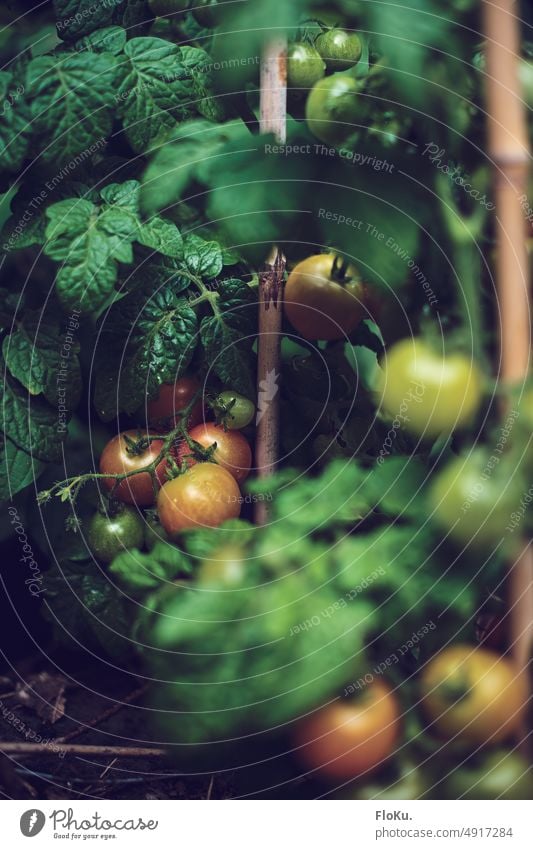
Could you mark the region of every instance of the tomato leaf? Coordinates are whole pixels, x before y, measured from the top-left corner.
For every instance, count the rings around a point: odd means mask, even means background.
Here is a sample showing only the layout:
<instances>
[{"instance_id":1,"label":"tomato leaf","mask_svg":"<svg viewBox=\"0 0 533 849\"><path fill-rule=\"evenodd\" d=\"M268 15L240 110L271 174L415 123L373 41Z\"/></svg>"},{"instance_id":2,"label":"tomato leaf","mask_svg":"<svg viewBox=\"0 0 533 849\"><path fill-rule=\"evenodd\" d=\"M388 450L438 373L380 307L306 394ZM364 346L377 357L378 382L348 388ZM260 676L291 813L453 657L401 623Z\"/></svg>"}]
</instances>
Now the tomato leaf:
<instances>
[{"instance_id":1,"label":"tomato leaf","mask_svg":"<svg viewBox=\"0 0 533 849\"><path fill-rule=\"evenodd\" d=\"M0 102L4 103L0 117L0 167L6 171L15 171L21 167L28 152L30 128L30 114L24 96L24 87L16 76L10 72L0 71Z\"/></svg>"},{"instance_id":2,"label":"tomato leaf","mask_svg":"<svg viewBox=\"0 0 533 849\"><path fill-rule=\"evenodd\" d=\"M78 154L97 149L111 132L116 105L115 98L116 57L110 53L92 54L84 53L72 54L68 53L63 56L38 56L30 61L27 71L27 82L32 114L32 132L39 145L38 154L46 162L67 162Z\"/></svg>"},{"instance_id":3,"label":"tomato leaf","mask_svg":"<svg viewBox=\"0 0 533 849\"><path fill-rule=\"evenodd\" d=\"M16 446L40 460L47 461L56 461L60 459L61 453L62 431L58 427L58 411L38 397L32 397L18 385L11 380L4 379L1 391L2 422L5 434Z\"/></svg>"},{"instance_id":4,"label":"tomato leaf","mask_svg":"<svg viewBox=\"0 0 533 849\"><path fill-rule=\"evenodd\" d=\"M61 397L67 398L72 411L78 405L81 391L81 371L78 357L79 345L75 340L64 351L65 333L58 320L48 315L43 316L41 311L27 311L14 332L3 340L3 353L6 364L11 374L33 395L43 394L51 404L58 403L58 390L61 389Z\"/></svg>"},{"instance_id":5,"label":"tomato leaf","mask_svg":"<svg viewBox=\"0 0 533 849\"><path fill-rule=\"evenodd\" d=\"M90 33L100 27L104 26L112 21L116 3L96 3L92 0L54 0L54 9L57 20L57 30L59 37L65 40L72 40Z\"/></svg>"},{"instance_id":6,"label":"tomato leaf","mask_svg":"<svg viewBox=\"0 0 533 849\"><path fill-rule=\"evenodd\" d=\"M191 574L192 568L189 560L180 549L176 546L164 541L158 541L149 553L144 553L134 549L122 552L115 558L109 567L109 571L126 591L137 594L152 590L169 583L179 576L185 576Z\"/></svg>"},{"instance_id":7,"label":"tomato leaf","mask_svg":"<svg viewBox=\"0 0 533 849\"><path fill-rule=\"evenodd\" d=\"M209 61L209 56L202 49L190 47L181 48L162 39L150 37L137 37L128 41L124 49L125 58L121 63L121 78L117 94L118 108L128 139L134 150L142 152L164 137L177 123L195 112L195 86L193 75L199 73L202 66Z\"/></svg>"},{"instance_id":8,"label":"tomato leaf","mask_svg":"<svg viewBox=\"0 0 533 849\"><path fill-rule=\"evenodd\" d=\"M217 242L213 241L208 242L198 236L192 235L188 235L185 241L184 248L184 259L188 269L191 273L206 279L211 279L219 275L223 267L223 256L221 247Z\"/></svg>"},{"instance_id":9,"label":"tomato leaf","mask_svg":"<svg viewBox=\"0 0 533 849\"><path fill-rule=\"evenodd\" d=\"M43 463L30 453L17 446L14 442L4 435L0 447L0 501L3 502L11 499L18 493L37 479L45 467Z\"/></svg>"},{"instance_id":10,"label":"tomato leaf","mask_svg":"<svg viewBox=\"0 0 533 849\"><path fill-rule=\"evenodd\" d=\"M186 371L194 352L197 342L198 323L196 314L186 299L178 297L169 286L163 288L155 286L153 281L145 288L139 288L116 304L103 319L101 335L101 345L97 352L95 403L99 415L104 421L111 420L119 410L133 414L142 404L146 396L153 397L161 384L173 382Z\"/></svg>"}]
</instances>

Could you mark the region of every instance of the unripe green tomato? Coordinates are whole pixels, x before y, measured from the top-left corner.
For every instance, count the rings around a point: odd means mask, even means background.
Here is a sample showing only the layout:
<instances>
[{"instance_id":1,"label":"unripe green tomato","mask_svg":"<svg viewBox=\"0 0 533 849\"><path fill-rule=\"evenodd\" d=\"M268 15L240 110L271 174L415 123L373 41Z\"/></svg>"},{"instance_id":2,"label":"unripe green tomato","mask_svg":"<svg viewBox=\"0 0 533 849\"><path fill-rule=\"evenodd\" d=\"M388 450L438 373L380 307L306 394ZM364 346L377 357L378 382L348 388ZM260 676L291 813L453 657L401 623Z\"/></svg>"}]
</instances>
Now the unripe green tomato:
<instances>
[{"instance_id":1,"label":"unripe green tomato","mask_svg":"<svg viewBox=\"0 0 533 849\"><path fill-rule=\"evenodd\" d=\"M149 7L153 14L157 16L161 16L172 15L173 13L186 11L189 6L190 0L149 0Z\"/></svg>"},{"instance_id":2,"label":"unripe green tomato","mask_svg":"<svg viewBox=\"0 0 533 849\"><path fill-rule=\"evenodd\" d=\"M144 539L144 527L142 518L134 508L125 507L112 516L98 512L90 520L87 533L87 541L90 551L97 560L103 563L108 564L112 562L116 556L126 550L142 547Z\"/></svg>"},{"instance_id":3,"label":"unripe green tomato","mask_svg":"<svg viewBox=\"0 0 533 849\"><path fill-rule=\"evenodd\" d=\"M346 70L350 68L358 62L362 53L362 43L359 34L336 28L327 31L318 36L315 42L315 46L319 54L324 61L329 72L336 72Z\"/></svg>"},{"instance_id":4,"label":"unripe green tomato","mask_svg":"<svg viewBox=\"0 0 533 849\"><path fill-rule=\"evenodd\" d=\"M400 416L401 426L417 435L433 439L443 433L447 434L458 428L470 425L475 417L481 402L483 387L482 375L474 362L459 352L443 356L435 351L421 339L407 338L389 348L383 362L383 369L378 378L378 389L384 409L392 419Z\"/></svg>"},{"instance_id":5,"label":"unripe green tomato","mask_svg":"<svg viewBox=\"0 0 533 849\"><path fill-rule=\"evenodd\" d=\"M326 66L320 55L314 46L305 42L298 42L290 45L288 52L288 78L287 83L289 88L297 88L310 89L320 79L325 75Z\"/></svg>"},{"instance_id":6,"label":"unripe green tomato","mask_svg":"<svg viewBox=\"0 0 533 849\"><path fill-rule=\"evenodd\" d=\"M527 760L517 752L502 750L498 750L485 755L472 766L460 764L445 782L444 787L444 796L448 799L487 800L533 800L533 774Z\"/></svg>"},{"instance_id":7,"label":"unripe green tomato","mask_svg":"<svg viewBox=\"0 0 533 849\"><path fill-rule=\"evenodd\" d=\"M229 430L239 430L244 428L252 422L255 414L255 405L247 398L239 393L229 390L225 390L218 396L217 400L221 405L229 410L224 422L225 426Z\"/></svg>"},{"instance_id":8,"label":"unripe green tomato","mask_svg":"<svg viewBox=\"0 0 533 849\"><path fill-rule=\"evenodd\" d=\"M512 514L519 506L523 487L519 482L515 485L509 480L513 470L505 470L497 466L491 452L478 447L467 455L454 458L433 480L430 494L435 520L461 545L471 545L479 549L490 550L499 544L506 534L506 527L511 521Z\"/></svg>"},{"instance_id":9,"label":"unripe green tomato","mask_svg":"<svg viewBox=\"0 0 533 849\"><path fill-rule=\"evenodd\" d=\"M357 122L361 122L361 117L358 96L358 84L354 78L346 74L338 73L319 80L314 86L308 96L306 104L306 119L309 130L320 140L326 143L336 145L341 144L349 138L357 128Z\"/></svg>"}]
</instances>

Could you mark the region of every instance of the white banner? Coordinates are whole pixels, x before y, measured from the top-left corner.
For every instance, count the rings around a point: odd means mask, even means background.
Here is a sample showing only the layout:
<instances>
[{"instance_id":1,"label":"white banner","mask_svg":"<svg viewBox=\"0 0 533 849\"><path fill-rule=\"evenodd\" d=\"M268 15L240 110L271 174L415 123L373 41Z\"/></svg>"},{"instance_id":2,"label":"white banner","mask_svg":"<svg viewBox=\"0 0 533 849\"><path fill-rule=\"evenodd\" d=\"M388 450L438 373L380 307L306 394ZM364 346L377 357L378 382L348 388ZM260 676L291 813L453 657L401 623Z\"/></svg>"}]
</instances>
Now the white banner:
<instances>
[{"instance_id":1,"label":"white banner","mask_svg":"<svg viewBox=\"0 0 533 849\"><path fill-rule=\"evenodd\" d=\"M440 847L492 847L526 849L532 848L531 802L457 801L387 802L335 801L331 803L314 801L91 801L63 802L54 800L34 802L5 801L1 807L2 845L9 849L22 846L47 847L68 844L127 847L151 846L230 849L272 849L273 845L285 849L291 845L321 849L332 844L363 849L371 847L408 847L412 849L436 849Z\"/></svg>"}]
</instances>

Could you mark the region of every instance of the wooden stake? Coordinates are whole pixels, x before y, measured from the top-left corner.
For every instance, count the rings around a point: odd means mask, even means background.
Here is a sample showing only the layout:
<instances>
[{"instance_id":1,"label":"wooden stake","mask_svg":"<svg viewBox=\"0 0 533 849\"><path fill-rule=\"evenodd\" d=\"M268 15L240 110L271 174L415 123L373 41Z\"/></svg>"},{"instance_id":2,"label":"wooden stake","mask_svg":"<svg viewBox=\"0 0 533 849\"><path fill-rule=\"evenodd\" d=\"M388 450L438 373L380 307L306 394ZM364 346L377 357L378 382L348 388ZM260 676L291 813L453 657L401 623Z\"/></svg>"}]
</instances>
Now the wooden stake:
<instances>
[{"instance_id":1,"label":"wooden stake","mask_svg":"<svg viewBox=\"0 0 533 849\"><path fill-rule=\"evenodd\" d=\"M268 477L275 469L279 454L279 382L281 378L280 355L282 317L282 297L285 262L283 255L275 246L260 276L259 283L258 387L256 450L256 464L258 477ZM266 46L261 63L260 131L264 133L273 132L281 143L286 139L286 92L287 70L287 44L285 39L276 39ZM255 510L255 520L257 524L265 524L268 520L268 502L257 502Z\"/></svg>"},{"instance_id":2,"label":"wooden stake","mask_svg":"<svg viewBox=\"0 0 533 849\"><path fill-rule=\"evenodd\" d=\"M526 117L518 75L518 59L520 51L520 36L515 0L483 0L483 10L486 41L489 154L494 168L494 192L496 208L497 254L496 270L501 320L501 379L510 385L522 383L529 372L530 342L529 266L525 238L525 221L519 198L526 195L530 159L527 136ZM533 635L533 560L531 550L525 542L523 552L512 568L509 587L513 654L519 669L525 674L529 662Z\"/></svg>"}]
</instances>

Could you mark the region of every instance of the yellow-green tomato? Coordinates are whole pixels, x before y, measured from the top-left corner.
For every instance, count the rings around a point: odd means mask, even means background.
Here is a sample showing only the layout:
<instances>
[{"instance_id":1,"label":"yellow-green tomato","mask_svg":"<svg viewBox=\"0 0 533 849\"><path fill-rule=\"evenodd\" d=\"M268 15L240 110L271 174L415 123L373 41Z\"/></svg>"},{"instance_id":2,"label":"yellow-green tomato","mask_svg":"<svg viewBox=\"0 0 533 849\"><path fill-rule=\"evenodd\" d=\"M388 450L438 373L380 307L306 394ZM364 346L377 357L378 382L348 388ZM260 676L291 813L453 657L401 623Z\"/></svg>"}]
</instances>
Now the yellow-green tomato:
<instances>
[{"instance_id":1,"label":"yellow-green tomato","mask_svg":"<svg viewBox=\"0 0 533 849\"><path fill-rule=\"evenodd\" d=\"M450 433L455 429L471 424L478 410L482 398L483 384L481 373L473 361L459 352L441 356L420 339L411 338L400 341L387 351L378 383L383 408L392 419L398 417L403 427L419 436L434 438L443 433Z\"/></svg>"},{"instance_id":2,"label":"yellow-green tomato","mask_svg":"<svg viewBox=\"0 0 533 849\"><path fill-rule=\"evenodd\" d=\"M306 119L309 130L320 140L328 144L339 145L348 139L355 131L361 121L361 117L358 96L358 84L354 78L344 73L338 73L323 78L316 83L308 96L306 104Z\"/></svg>"}]
</instances>

